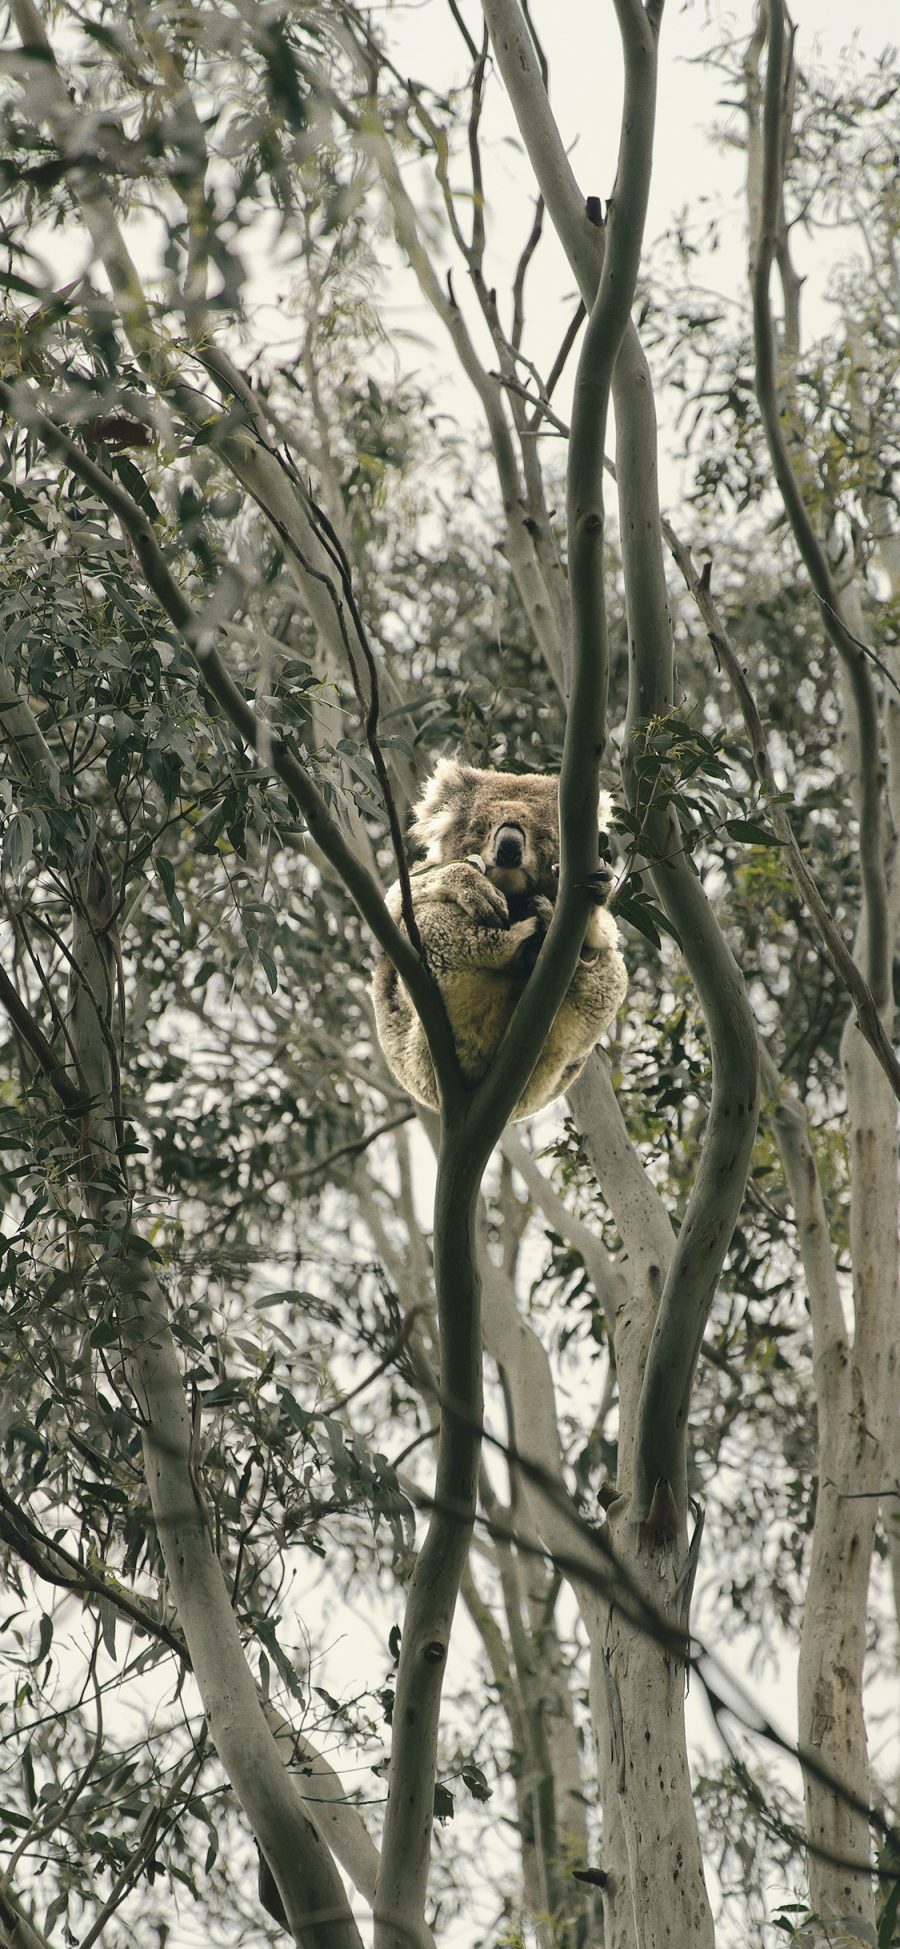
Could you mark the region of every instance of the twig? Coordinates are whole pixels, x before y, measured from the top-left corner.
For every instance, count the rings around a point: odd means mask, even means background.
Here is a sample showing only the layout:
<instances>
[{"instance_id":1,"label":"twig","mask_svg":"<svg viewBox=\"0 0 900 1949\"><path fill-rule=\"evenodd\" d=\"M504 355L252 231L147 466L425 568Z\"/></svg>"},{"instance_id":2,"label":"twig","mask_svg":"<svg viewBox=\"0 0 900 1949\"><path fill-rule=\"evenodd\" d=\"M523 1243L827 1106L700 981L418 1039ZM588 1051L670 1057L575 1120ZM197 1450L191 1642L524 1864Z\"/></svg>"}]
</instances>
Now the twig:
<instances>
[{"instance_id":1,"label":"twig","mask_svg":"<svg viewBox=\"0 0 900 1949\"><path fill-rule=\"evenodd\" d=\"M0 1484L0 1534L7 1545L41 1578L55 1586L108 1601L136 1627L167 1646L181 1660L189 1665L190 1661L184 1643L169 1627L146 1611L141 1603L130 1595L117 1583L92 1570L53 1539L48 1537Z\"/></svg>"},{"instance_id":2,"label":"twig","mask_svg":"<svg viewBox=\"0 0 900 1949\"><path fill-rule=\"evenodd\" d=\"M752 276L753 321L756 364L756 391L773 468L793 535L821 609L825 630L844 667L856 713L860 746L864 756L860 779L861 874L867 923L869 984L877 1005L887 1007L890 998L889 933L882 825L878 714L871 678L861 651L844 621L839 595L825 553L813 526L792 463L780 415L776 371L776 347L769 292L772 263L778 247L790 94L791 46L786 44L784 0L770 0L768 7L768 54L763 117L763 174L759 230Z\"/></svg>"},{"instance_id":3,"label":"twig","mask_svg":"<svg viewBox=\"0 0 900 1949\"><path fill-rule=\"evenodd\" d=\"M319 1174L344 1157L359 1155L368 1148L381 1136L413 1120L415 1116L414 1110L408 1110L376 1126L357 1140L337 1147L320 1160L294 1175L292 1182L296 1184Z\"/></svg>"},{"instance_id":4,"label":"twig","mask_svg":"<svg viewBox=\"0 0 900 1949\"><path fill-rule=\"evenodd\" d=\"M116 1878L109 1895L78 1945L78 1949L91 1949L126 1894L136 1881L154 1850L160 1837L160 1829L166 1814L170 1816L167 1825L171 1825L172 1811L179 1800L184 1802L191 1798L202 1764L209 1731L204 1723L195 1746L184 1758L167 1790L163 1806L154 1808L146 1822L139 1844ZM191 1771L195 1775L186 1794L182 1792L182 1783Z\"/></svg>"},{"instance_id":5,"label":"twig","mask_svg":"<svg viewBox=\"0 0 900 1949\"><path fill-rule=\"evenodd\" d=\"M314 841L339 874L373 934L402 977L420 1014L438 1075L453 1097L461 1087L454 1044L438 987L410 941L391 918L377 882L351 848L311 776L282 736L266 740L257 716L210 641L210 633L172 575L146 516L127 490L109 477L33 400L28 389L0 380L0 404L10 415L28 425L48 447L61 454L72 472L94 490L117 516L134 547L147 583L182 637L207 688L244 741L258 756L264 748L271 766L301 808Z\"/></svg>"},{"instance_id":6,"label":"twig","mask_svg":"<svg viewBox=\"0 0 900 1949\"><path fill-rule=\"evenodd\" d=\"M363 717L366 740L382 795L401 889L401 911L409 939L421 960L423 952L410 889L409 873L399 815L378 736L380 700L377 664L353 590L351 569L346 552L328 516L304 484L288 455L280 454L268 438L264 415L248 382L226 354L207 348L203 361L221 386L225 386L243 405L261 447L286 470L298 493L310 524L336 569L369 675L369 698L364 697L355 655L345 621L341 600L330 576L310 561L285 523L267 508L265 516L283 544L309 577L324 586L333 607L354 690Z\"/></svg>"},{"instance_id":7,"label":"twig","mask_svg":"<svg viewBox=\"0 0 900 1949\"><path fill-rule=\"evenodd\" d=\"M703 574L698 574L689 552L666 519L661 520L664 537L704 620L712 647L725 668L745 721L754 769L766 801L766 808L774 833L785 850L786 861L833 969L853 1002L860 1029L900 1100L900 1065L882 1023L875 997L833 920L809 870L777 788L762 720L749 684Z\"/></svg>"},{"instance_id":8,"label":"twig","mask_svg":"<svg viewBox=\"0 0 900 1949\"><path fill-rule=\"evenodd\" d=\"M65 1110L74 1115L83 1111L85 1106L84 1092L73 1082L4 970L0 967L0 998L15 1028L34 1056L43 1074L54 1090Z\"/></svg>"},{"instance_id":9,"label":"twig","mask_svg":"<svg viewBox=\"0 0 900 1949\"><path fill-rule=\"evenodd\" d=\"M346 1393L323 1408L315 1410L310 1419L319 1420L336 1415L369 1388L379 1376L394 1365L409 1342L419 1313L426 1311L424 1307L414 1308L405 1318L383 1357L367 1376Z\"/></svg>"}]
</instances>

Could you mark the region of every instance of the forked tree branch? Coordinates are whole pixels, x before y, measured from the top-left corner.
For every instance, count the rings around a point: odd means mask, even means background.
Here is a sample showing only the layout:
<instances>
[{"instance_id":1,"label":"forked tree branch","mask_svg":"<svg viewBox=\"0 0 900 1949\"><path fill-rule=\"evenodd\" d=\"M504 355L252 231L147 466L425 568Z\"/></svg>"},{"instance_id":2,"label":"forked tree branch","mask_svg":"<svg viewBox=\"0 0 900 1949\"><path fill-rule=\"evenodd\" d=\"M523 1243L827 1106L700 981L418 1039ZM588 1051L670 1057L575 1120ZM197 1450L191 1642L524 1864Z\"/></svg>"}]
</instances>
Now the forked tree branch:
<instances>
[{"instance_id":1,"label":"forked tree branch","mask_svg":"<svg viewBox=\"0 0 900 1949\"><path fill-rule=\"evenodd\" d=\"M755 1034L739 975L700 885L673 832L650 834L655 854L674 858L655 878L660 901L677 925L709 1025L714 1054L714 1102L691 1205L668 1269L646 1369L635 1455L637 1515L645 1515L659 1477L670 1481L684 1507L686 1427L693 1372L716 1281L741 1198L757 1115ZM612 380L618 425L620 508L631 652L630 724L671 707L672 648L661 554L656 460L656 430L650 378L633 323L627 321ZM584 215L584 204L552 116L524 18L514 0L483 0L496 54L543 194L587 304L594 300L601 240ZM655 23L638 6L627 14L632 45L638 51ZM616 212L615 200L604 255L608 255Z\"/></svg>"},{"instance_id":2,"label":"forked tree branch","mask_svg":"<svg viewBox=\"0 0 900 1949\"><path fill-rule=\"evenodd\" d=\"M551 930L517 1010L487 1074L462 1113L443 1117L434 1218L434 1269L441 1330L443 1407L433 1513L410 1587L399 1666L388 1800L376 1912L376 1949L403 1949L421 1927L429 1859L433 1780L442 1683L451 1621L475 1515L482 1414L480 1291L477 1267L476 1201L483 1168L531 1072L570 983L584 938L590 908L589 877L595 871L598 774L605 731L606 657L602 548L603 534L602 474L604 433L613 369L634 296L651 169L656 33L638 0L616 0L627 68L619 150L619 215L613 222L579 367L570 504L577 532L571 537L573 673L560 785L561 881Z\"/></svg>"},{"instance_id":3,"label":"forked tree branch","mask_svg":"<svg viewBox=\"0 0 900 1949\"><path fill-rule=\"evenodd\" d=\"M473 1097L468 1116L469 1139L479 1148L496 1142L527 1079L522 1062L530 1059L529 1075L571 981L584 937L590 902L587 884L596 867L596 819L600 766L605 739L608 654L603 566L603 462L607 413L618 353L629 323L640 258L652 160L657 35L639 0L616 0L625 59L625 85L615 195L612 201L602 271L594 296L578 368L570 446L568 488L572 663L571 689L560 776L560 884L552 924L533 973L486 1076Z\"/></svg>"}]
</instances>

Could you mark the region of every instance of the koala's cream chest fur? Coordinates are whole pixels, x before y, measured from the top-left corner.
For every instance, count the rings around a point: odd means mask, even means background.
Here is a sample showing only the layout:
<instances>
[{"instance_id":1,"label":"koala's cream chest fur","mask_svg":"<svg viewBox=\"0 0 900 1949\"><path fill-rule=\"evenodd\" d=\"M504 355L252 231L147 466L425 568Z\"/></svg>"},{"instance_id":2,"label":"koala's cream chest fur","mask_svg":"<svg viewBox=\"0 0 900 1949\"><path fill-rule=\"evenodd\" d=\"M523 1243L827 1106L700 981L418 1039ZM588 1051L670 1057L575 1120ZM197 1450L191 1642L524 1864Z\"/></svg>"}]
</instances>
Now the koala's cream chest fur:
<instances>
[{"instance_id":1,"label":"koala's cream chest fur","mask_svg":"<svg viewBox=\"0 0 900 1949\"><path fill-rule=\"evenodd\" d=\"M411 835L425 848L425 865L411 875L414 910L429 964L442 993L464 1078L474 1086L484 1076L528 979L549 922L556 893L559 847L557 780L553 777L486 772L443 758L430 779L415 812ZM514 1112L514 1120L533 1114L571 1086L625 996L627 980L615 923L601 903L609 890L600 871L597 904L589 921L581 959L530 1080ZM392 1073L418 1102L437 1108L435 1080L425 1038L405 988L387 958L380 957L373 984L377 1030ZM387 896L394 919L401 920L399 886ZM608 816L609 801L601 802L601 820Z\"/></svg>"}]
</instances>

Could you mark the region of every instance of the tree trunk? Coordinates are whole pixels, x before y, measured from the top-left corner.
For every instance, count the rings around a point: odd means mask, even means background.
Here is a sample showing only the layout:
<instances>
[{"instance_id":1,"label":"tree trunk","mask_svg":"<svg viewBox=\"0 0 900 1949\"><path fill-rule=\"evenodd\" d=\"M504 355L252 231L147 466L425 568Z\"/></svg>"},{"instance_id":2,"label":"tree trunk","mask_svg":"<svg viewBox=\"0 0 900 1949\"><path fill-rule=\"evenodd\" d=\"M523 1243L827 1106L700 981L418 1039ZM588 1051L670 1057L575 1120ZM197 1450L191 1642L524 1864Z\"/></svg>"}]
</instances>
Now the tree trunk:
<instances>
[{"instance_id":1,"label":"tree trunk","mask_svg":"<svg viewBox=\"0 0 900 1949\"><path fill-rule=\"evenodd\" d=\"M648 1631L637 1629L613 1606L608 1623L605 1680L619 1815L624 1834L634 1914L633 1949L715 1949L715 1931L706 1888L689 1771L684 1718L685 1671L683 1661ZM614 1505L609 1518L618 1557L662 1620L678 1621L680 1617L687 1554L683 1542L658 1541L647 1525L636 1531L624 1508L620 1517ZM620 1921L620 1942L628 1944Z\"/></svg>"},{"instance_id":2,"label":"tree trunk","mask_svg":"<svg viewBox=\"0 0 900 1949\"><path fill-rule=\"evenodd\" d=\"M895 1103L886 1077L852 1021L845 1032L843 1052L851 1136L851 1239L856 1329L852 1347L836 1334L817 1359L819 1493L799 1666L800 1746L846 1790L844 1794L807 1772L805 1789L811 1846L810 1883L812 1907L826 1919L848 1918L860 1941L874 1940L875 1912L867 1812L871 1796L862 1688L869 1581L879 1493L890 1491L898 1383L898 1319L896 1261L898 1170Z\"/></svg>"}]
</instances>

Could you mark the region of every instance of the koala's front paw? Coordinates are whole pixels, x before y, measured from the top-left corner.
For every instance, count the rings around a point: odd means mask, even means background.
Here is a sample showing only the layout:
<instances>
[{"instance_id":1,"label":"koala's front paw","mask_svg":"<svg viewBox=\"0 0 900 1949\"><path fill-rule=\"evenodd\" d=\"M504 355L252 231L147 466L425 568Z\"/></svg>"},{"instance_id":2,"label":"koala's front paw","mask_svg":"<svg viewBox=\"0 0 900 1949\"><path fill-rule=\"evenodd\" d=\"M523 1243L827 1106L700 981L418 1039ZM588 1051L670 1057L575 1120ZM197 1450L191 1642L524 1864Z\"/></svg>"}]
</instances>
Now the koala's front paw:
<instances>
[{"instance_id":1,"label":"koala's front paw","mask_svg":"<svg viewBox=\"0 0 900 1949\"><path fill-rule=\"evenodd\" d=\"M541 895L535 895L532 901L532 908L542 937L548 932L554 915L554 905L550 899Z\"/></svg>"},{"instance_id":2,"label":"koala's front paw","mask_svg":"<svg viewBox=\"0 0 900 1949\"><path fill-rule=\"evenodd\" d=\"M614 871L611 865L601 860L597 869L586 877L583 883L591 898L598 905L605 905L609 899L615 876Z\"/></svg>"},{"instance_id":3,"label":"koala's front paw","mask_svg":"<svg viewBox=\"0 0 900 1949\"><path fill-rule=\"evenodd\" d=\"M538 957L553 910L551 903L539 897L533 901L534 911L523 919L510 926L509 933L510 942L515 944L513 965L518 975L527 979L531 972ZM546 917L537 910L541 907L548 909Z\"/></svg>"},{"instance_id":4,"label":"koala's front paw","mask_svg":"<svg viewBox=\"0 0 900 1949\"><path fill-rule=\"evenodd\" d=\"M616 949L618 944L618 931L612 914L602 905L594 909L589 918L582 954L582 960L595 959L598 954L608 954Z\"/></svg>"},{"instance_id":5,"label":"koala's front paw","mask_svg":"<svg viewBox=\"0 0 900 1949\"><path fill-rule=\"evenodd\" d=\"M422 898L454 904L477 925L494 928L508 926L508 909L505 895L486 878L484 866L476 854L466 861L436 869L422 876Z\"/></svg>"},{"instance_id":6,"label":"koala's front paw","mask_svg":"<svg viewBox=\"0 0 900 1949\"><path fill-rule=\"evenodd\" d=\"M553 903L544 896L536 895L531 900L531 913L521 922L514 924L510 929L510 934L516 934L521 930L521 944L517 951L515 964L518 974L528 976L536 962L553 917Z\"/></svg>"},{"instance_id":7,"label":"koala's front paw","mask_svg":"<svg viewBox=\"0 0 900 1949\"><path fill-rule=\"evenodd\" d=\"M466 879L458 902L463 909L477 924L489 927L507 927L509 918L507 902L504 894L487 879L473 866L466 870Z\"/></svg>"}]
</instances>

